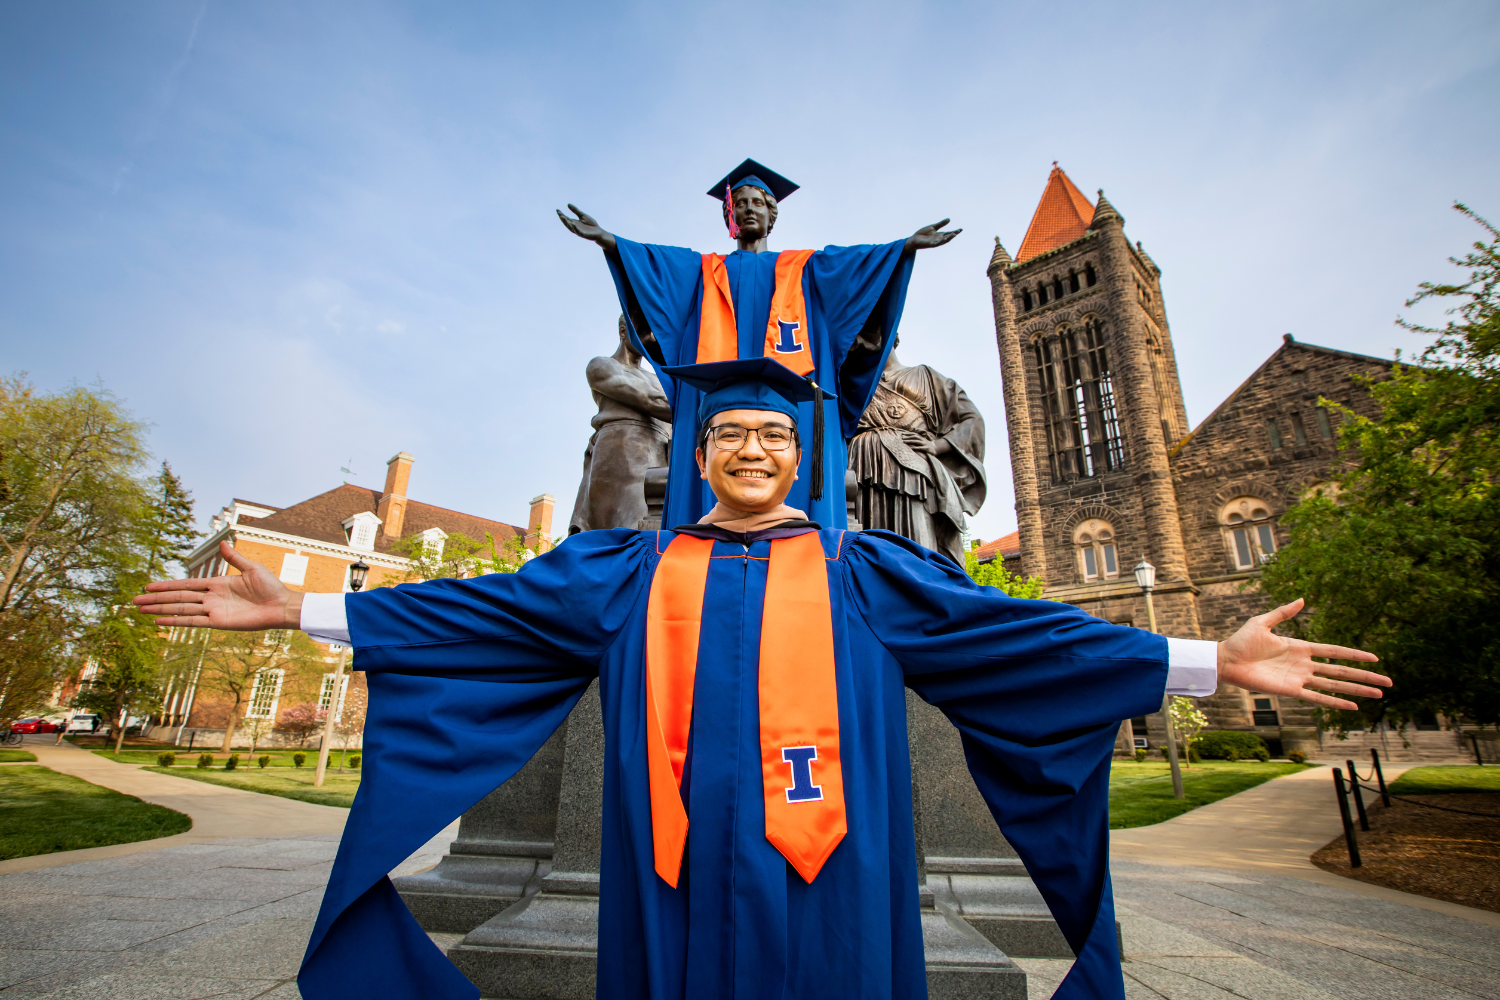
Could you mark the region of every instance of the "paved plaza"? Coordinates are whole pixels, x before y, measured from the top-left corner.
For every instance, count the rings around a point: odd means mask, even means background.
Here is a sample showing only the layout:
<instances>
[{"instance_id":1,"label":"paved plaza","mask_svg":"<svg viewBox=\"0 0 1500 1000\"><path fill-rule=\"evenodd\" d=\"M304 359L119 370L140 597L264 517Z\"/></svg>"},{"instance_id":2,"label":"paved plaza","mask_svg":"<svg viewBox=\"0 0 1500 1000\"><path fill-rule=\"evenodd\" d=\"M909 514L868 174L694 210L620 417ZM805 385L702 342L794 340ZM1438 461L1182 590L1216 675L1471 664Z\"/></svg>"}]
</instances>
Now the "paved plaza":
<instances>
[{"instance_id":1,"label":"paved plaza","mask_svg":"<svg viewBox=\"0 0 1500 1000\"><path fill-rule=\"evenodd\" d=\"M1324 768L1274 781L1155 827L1116 833L1113 870L1125 946L1127 996L1176 1000L1300 1000L1500 998L1500 916L1345 880L1307 865L1305 844L1327 842L1332 798ZM37 754L43 763L125 790L153 785L142 798L169 796L196 821L192 832L162 841L0 862L0 993L72 1000L196 1000L206 998L295 1000L294 978L333 858L345 812L156 774L67 748ZM1069 967L1067 961L1022 959L1033 998L1048 998ZM405 862L395 873L403 874L434 865L456 833L456 823ZM300 832L280 837L248 836L258 824L277 822L278 805ZM1246 856L1232 848L1233 839L1249 836L1257 849ZM27 749L47 750L29 739Z\"/></svg>"}]
</instances>

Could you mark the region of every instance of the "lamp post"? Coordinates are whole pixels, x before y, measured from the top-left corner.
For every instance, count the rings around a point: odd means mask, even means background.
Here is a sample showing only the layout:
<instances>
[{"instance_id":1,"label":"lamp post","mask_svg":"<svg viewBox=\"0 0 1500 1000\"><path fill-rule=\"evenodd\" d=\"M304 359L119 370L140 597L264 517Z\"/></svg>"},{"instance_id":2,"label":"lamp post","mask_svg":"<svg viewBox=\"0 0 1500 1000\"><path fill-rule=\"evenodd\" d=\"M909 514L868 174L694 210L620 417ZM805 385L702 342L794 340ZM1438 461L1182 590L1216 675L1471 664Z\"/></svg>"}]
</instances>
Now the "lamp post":
<instances>
[{"instance_id":1,"label":"lamp post","mask_svg":"<svg viewBox=\"0 0 1500 1000\"><path fill-rule=\"evenodd\" d=\"M348 645L341 645L339 660L334 673L320 746L313 787L321 787L324 783L335 721L342 703L343 667ZM349 585L352 592L358 593L365 583L370 567L360 559L349 567Z\"/></svg>"},{"instance_id":2,"label":"lamp post","mask_svg":"<svg viewBox=\"0 0 1500 1000\"><path fill-rule=\"evenodd\" d=\"M1166 731L1168 757L1172 779L1174 797L1180 800L1185 798L1175 734L1170 711L1170 696L1163 694L1162 711ZM1144 558L1133 570L1138 585L1144 593L1150 632L1157 633L1157 627L1152 592L1155 584L1156 568Z\"/></svg>"}]
</instances>

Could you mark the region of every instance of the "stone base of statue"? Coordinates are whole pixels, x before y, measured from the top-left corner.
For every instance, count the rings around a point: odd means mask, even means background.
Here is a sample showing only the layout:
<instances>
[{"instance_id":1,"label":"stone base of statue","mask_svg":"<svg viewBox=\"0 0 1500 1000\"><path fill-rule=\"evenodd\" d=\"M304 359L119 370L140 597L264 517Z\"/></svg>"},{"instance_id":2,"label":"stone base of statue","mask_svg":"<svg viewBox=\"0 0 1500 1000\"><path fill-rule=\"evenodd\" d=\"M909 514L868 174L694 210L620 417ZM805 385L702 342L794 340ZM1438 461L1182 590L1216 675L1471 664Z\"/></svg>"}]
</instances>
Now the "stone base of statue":
<instances>
[{"instance_id":1,"label":"stone base of statue","mask_svg":"<svg viewBox=\"0 0 1500 1000\"><path fill-rule=\"evenodd\" d=\"M565 724L512 779L466 812L460 822L459 835L440 862L428 871L392 880L405 903L425 931L465 934L522 898L528 885L550 872L564 760Z\"/></svg>"},{"instance_id":2,"label":"stone base of statue","mask_svg":"<svg viewBox=\"0 0 1500 1000\"><path fill-rule=\"evenodd\" d=\"M969 773L958 732L940 711L908 691L908 728L912 759L914 794L919 810L919 846L923 848L926 883L940 907L946 906L1007 955L1025 958L1074 958L1073 953L1044 900L1013 848L1003 837Z\"/></svg>"}]
</instances>

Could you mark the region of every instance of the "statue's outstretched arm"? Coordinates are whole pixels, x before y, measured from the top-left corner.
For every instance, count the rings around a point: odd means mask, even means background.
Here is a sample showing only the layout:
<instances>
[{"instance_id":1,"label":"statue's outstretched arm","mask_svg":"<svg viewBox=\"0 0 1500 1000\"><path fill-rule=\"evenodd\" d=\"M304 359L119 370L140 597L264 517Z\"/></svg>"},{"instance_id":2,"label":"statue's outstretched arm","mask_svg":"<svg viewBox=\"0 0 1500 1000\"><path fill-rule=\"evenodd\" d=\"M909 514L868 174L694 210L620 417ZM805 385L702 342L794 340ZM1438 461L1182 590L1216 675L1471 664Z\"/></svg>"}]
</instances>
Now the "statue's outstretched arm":
<instances>
[{"instance_id":1,"label":"statue's outstretched arm","mask_svg":"<svg viewBox=\"0 0 1500 1000\"><path fill-rule=\"evenodd\" d=\"M571 218L559 209L557 215L567 229L575 235L598 243L608 253L615 253L617 244L615 236L601 227L596 220L572 204L568 204L568 209L574 213L578 218Z\"/></svg>"},{"instance_id":2,"label":"statue's outstretched arm","mask_svg":"<svg viewBox=\"0 0 1500 1000\"><path fill-rule=\"evenodd\" d=\"M941 227L948 224L951 220L946 218L937 223L919 228L906 242L904 252L912 252L916 250L939 247L947 243L961 233L963 229L957 229L950 231L941 231Z\"/></svg>"},{"instance_id":3,"label":"statue's outstretched arm","mask_svg":"<svg viewBox=\"0 0 1500 1000\"><path fill-rule=\"evenodd\" d=\"M641 413L670 422L672 415L670 406L664 393L658 389L654 390L644 378L632 378L623 365L613 358L594 358L586 367L586 377L591 390Z\"/></svg>"}]
</instances>

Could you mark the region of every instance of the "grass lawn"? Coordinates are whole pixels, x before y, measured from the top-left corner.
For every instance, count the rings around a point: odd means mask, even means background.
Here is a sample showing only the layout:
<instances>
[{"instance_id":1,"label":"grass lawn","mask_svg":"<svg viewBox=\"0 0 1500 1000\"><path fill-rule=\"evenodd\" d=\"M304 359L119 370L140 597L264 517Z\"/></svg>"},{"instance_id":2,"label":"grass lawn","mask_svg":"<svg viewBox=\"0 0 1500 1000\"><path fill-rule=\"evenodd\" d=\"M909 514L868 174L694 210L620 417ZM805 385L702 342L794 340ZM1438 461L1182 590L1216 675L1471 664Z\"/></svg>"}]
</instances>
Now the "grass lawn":
<instances>
[{"instance_id":1,"label":"grass lawn","mask_svg":"<svg viewBox=\"0 0 1500 1000\"><path fill-rule=\"evenodd\" d=\"M1500 792L1500 766L1458 765L1454 766L1430 766L1415 768L1406 772L1390 784L1389 789L1393 794L1404 794L1411 795L1493 791Z\"/></svg>"},{"instance_id":2,"label":"grass lawn","mask_svg":"<svg viewBox=\"0 0 1500 1000\"><path fill-rule=\"evenodd\" d=\"M1273 778L1305 769L1308 765L1250 762L1204 761L1182 770L1185 799L1177 800L1173 795L1169 764L1164 761L1115 761L1111 770L1109 806L1111 829L1124 829L1152 825L1255 786Z\"/></svg>"},{"instance_id":3,"label":"grass lawn","mask_svg":"<svg viewBox=\"0 0 1500 1000\"><path fill-rule=\"evenodd\" d=\"M0 767L0 860L152 839L185 832L192 827L188 816L40 766Z\"/></svg>"},{"instance_id":4,"label":"grass lawn","mask_svg":"<svg viewBox=\"0 0 1500 1000\"><path fill-rule=\"evenodd\" d=\"M199 769L194 766L165 768L151 766L147 770L239 789L291 798L318 804L346 808L350 807L359 785L359 772L347 769L341 774L336 771L337 755L333 755L322 789L313 787L314 766L297 769L282 767L262 769L254 766L245 770L243 763L235 771L224 771L221 764L214 768ZM309 765L315 765L315 758L311 758Z\"/></svg>"},{"instance_id":5,"label":"grass lawn","mask_svg":"<svg viewBox=\"0 0 1500 1000\"><path fill-rule=\"evenodd\" d=\"M34 754L28 751L12 749L0 749L0 763L29 762L33 762L37 759Z\"/></svg>"}]
</instances>

